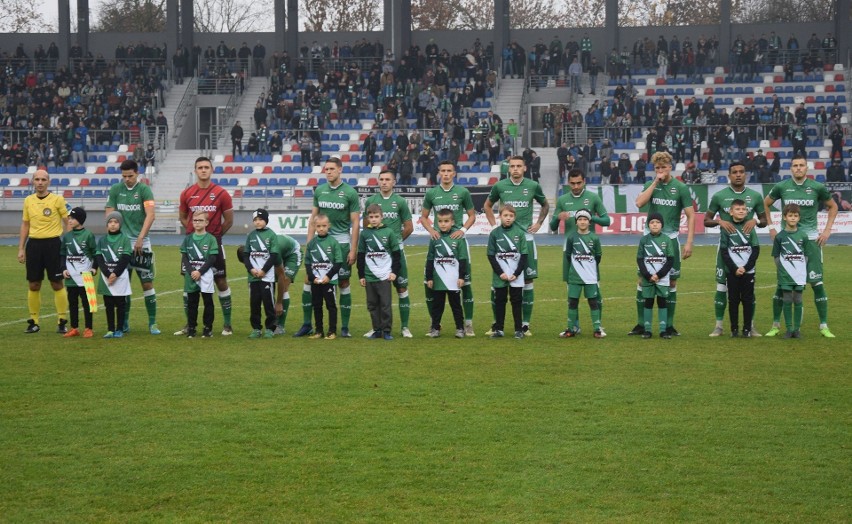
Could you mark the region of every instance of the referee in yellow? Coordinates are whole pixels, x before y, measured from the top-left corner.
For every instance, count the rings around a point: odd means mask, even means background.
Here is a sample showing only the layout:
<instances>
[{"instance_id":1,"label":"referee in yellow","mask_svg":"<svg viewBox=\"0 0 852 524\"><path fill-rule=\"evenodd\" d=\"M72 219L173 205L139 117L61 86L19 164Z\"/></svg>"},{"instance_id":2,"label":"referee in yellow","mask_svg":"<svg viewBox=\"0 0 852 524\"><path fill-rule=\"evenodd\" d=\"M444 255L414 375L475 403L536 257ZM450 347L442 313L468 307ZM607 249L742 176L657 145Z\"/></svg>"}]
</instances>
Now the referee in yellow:
<instances>
[{"instance_id":1,"label":"referee in yellow","mask_svg":"<svg viewBox=\"0 0 852 524\"><path fill-rule=\"evenodd\" d=\"M39 321L41 302L40 291L45 272L54 292L54 301L58 318L57 333L67 333L66 316L68 308L68 299L63 283L60 254L61 236L67 227L68 212L64 198L49 191L49 176L46 170L38 170L33 175L32 181L35 192L25 198L19 242L18 261L26 266L26 278L29 283L28 304L30 317L25 333L36 333L40 330Z\"/></svg>"}]
</instances>

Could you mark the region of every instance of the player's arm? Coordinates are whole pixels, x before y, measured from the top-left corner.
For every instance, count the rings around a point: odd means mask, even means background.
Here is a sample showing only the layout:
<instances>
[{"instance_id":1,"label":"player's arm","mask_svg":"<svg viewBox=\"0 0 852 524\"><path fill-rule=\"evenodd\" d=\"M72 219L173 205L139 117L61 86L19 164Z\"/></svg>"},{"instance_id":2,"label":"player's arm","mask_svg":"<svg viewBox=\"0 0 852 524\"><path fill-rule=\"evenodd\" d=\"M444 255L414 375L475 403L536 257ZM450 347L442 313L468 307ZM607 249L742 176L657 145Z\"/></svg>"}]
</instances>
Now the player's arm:
<instances>
[{"instance_id":1,"label":"player's arm","mask_svg":"<svg viewBox=\"0 0 852 524\"><path fill-rule=\"evenodd\" d=\"M764 198L764 220L765 224L769 227L769 231L771 239L774 240L777 233L774 227L771 215L771 208L777 199L772 195L772 192Z\"/></svg>"},{"instance_id":2,"label":"player's arm","mask_svg":"<svg viewBox=\"0 0 852 524\"><path fill-rule=\"evenodd\" d=\"M596 204L596 207L593 211L591 221L594 224L606 227L611 225L611 218L608 213L602 202L599 199Z\"/></svg>"},{"instance_id":3,"label":"player's arm","mask_svg":"<svg viewBox=\"0 0 852 524\"><path fill-rule=\"evenodd\" d=\"M434 240L440 237L439 233L433 228L433 224L429 216L431 210L431 206L426 208L426 201L424 201L424 205L421 211L421 215L420 222Z\"/></svg>"},{"instance_id":4,"label":"player's arm","mask_svg":"<svg viewBox=\"0 0 852 524\"><path fill-rule=\"evenodd\" d=\"M350 212L351 234L350 250L347 256L347 263L351 265L355 264L357 257L360 228L358 227L360 214L359 211Z\"/></svg>"},{"instance_id":5,"label":"player's arm","mask_svg":"<svg viewBox=\"0 0 852 524\"><path fill-rule=\"evenodd\" d=\"M148 200L142 203L145 214L145 219L136 242L136 245L132 247L137 253L141 253L144 240L148 235L148 233L153 224L155 217L155 200Z\"/></svg>"},{"instance_id":6,"label":"player's arm","mask_svg":"<svg viewBox=\"0 0 852 524\"><path fill-rule=\"evenodd\" d=\"M307 238L306 242L310 242L314 236L314 219L319 213L319 209L315 204L312 208L311 214L309 218L308 228L307 233Z\"/></svg>"},{"instance_id":7,"label":"player's arm","mask_svg":"<svg viewBox=\"0 0 852 524\"><path fill-rule=\"evenodd\" d=\"M233 209L229 209L222 212L222 217L223 221L221 227L221 235L223 236L230 230L233 225L234 221L234 213Z\"/></svg>"},{"instance_id":8,"label":"player's arm","mask_svg":"<svg viewBox=\"0 0 852 524\"><path fill-rule=\"evenodd\" d=\"M547 199L543 198L540 202L540 210L538 218L528 229L528 232L532 234L536 233L540 229L547 219L547 217L549 214L549 203Z\"/></svg>"},{"instance_id":9,"label":"player's arm","mask_svg":"<svg viewBox=\"0 0 852 524\"><path fill-rule=\"evenodd\" d=\"M654 191L659 181L659 177L654 177L637 197L635 201L636 206L639 208L643 207L651 201Z\"/></svg>"},{"instance_id":10,"label":"player's arm","mask_svg":"<svg viewBox=\"0 0 852 524\"><path fill-rule=\"evenodd\" d=\"M190 231L192 230L191 226L190 221L188 210L185 210L182 205L179 210L179 220L182 225L186 230Z\"/></svg>"},{"instance_id":11,"label":"player's arm","mask_svg":"<svg viewBox=\"0 0 852 524\"><path fill-rule=\"evenodd\" d=\"M455 239L464 238L469 228L472 227L476 220L476 213L474 208L470 207L467 211L467 218L462 228L458 229L451 234L450 237Z\"/></svg>"},{"instance_id":12,"label":"player's arm","mask_svg":"<svg viewBox=\"0 0 852 524\"><path fill-rule=\"evenodd\" d=\"M484 206L484 211L488 222L492 227L496 225L496 219L493 210L494 201L492 203L490 195L486 199Z\"/></svg>"},{"instance_id":13,"label":"player's arm","mask_svg":"<svg viewBox=\"0 0 852 524\"><path fill-rule=\"evenodd\" d=\"M17 256L19 263L25 263L26 260L25 247L29 232L30 228L30 222L27 220L22 220L19 235L19 243L18 256Z\"/></svg>"},{"instance_id":14,"label":"player's arm","mask_svg":"<svg viewBox=\"0 0 852 524\"><path fill-rule=\"evenodd\" d=\"M838 213L838 204L830 197L823 202L828 213L826 225L823 231L819 235L816 242L819 246L824 246L827 242L831 234L831 229Z\"/></svg>"},{"instance_id":15,"label":"player's arm","mask_svg":"<svg viewBox=\"0 0 852 524\"><path fill-rule=\"evenodd\" d=\"M694 208L690 206L683 210L687 217L687 227L688 231L687 236L687 240L682 249L682 258L686 259L691 256L694 239L695 227L695 213Z\"/></svg>"}]
</instances>

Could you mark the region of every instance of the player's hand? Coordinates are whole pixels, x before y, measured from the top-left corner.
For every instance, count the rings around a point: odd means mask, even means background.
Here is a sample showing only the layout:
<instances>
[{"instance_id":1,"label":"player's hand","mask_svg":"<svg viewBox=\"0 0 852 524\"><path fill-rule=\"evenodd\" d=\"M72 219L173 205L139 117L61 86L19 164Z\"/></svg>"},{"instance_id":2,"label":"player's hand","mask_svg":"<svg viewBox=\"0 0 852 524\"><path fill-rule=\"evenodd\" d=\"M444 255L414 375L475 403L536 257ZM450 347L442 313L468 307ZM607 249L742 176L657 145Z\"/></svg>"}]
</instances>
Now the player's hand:
<instances>
[{"instance_id":1,"label":"player's hand","mask_svg":"<svg viewBox=\"0 0 852 524\"><path fill-rule=\"evenodd\" d=\"M458 279L457 283L459 288L465 287L464 286L465 282L464 279Z\"/></svg>"},{"instance_id":2,"label":"player's hand","mask_svg":"<svg viewBox=\"0 0 852 524\"><path fill-rule=\"evenodd\" d=\"M455 231L450 235L450 238L455 239L459 239L464 237L465 233L460 229Z\"/></svg>"},{"instance_id":3,"label":"player's hand","mask_svg":"<svg viewBox=\"0 0 852 524\"><path fill-rule=\"evenodd\" d=\"M196 270L193 270L190 275L192 279L196 281L200 280L201 276L200 272Z\"/></svg>"},{"instance_id":4,"label":"player's hand","mask_svg":"<svg viewBox=\"0 0 852 524\"><path fill-rule=\"evenodd\" d=\"M116 274L113 273L108 277L107 282L110 286L116 282L117 278Z\"/></svg>"},{"instance_id":5,"label":"player's hand","mask_svg":"<svg viewBox=\"0 0 852 524\"><path fill-rule=\"evenodd\" d=\"M283 313L283 303L279 301L276 301L275 306L275 310L276 316L281 316Z\"/></svg>"},{"instance_id":6,"label":"player's hand","mask_svg":"<svg viewBox=\"0 0 852 524\"><path fill-rule=\"evenodd\" d=\"M771 228L769 231L770 238L774 243L775 237L776 239L777 231L773 228Z\"/></svg>"},{"instance_id":7,"label":"player's hand","mask_svg":"<svg viewBox=\"0 0 852 524\"><path fill-rule=\"evenodd\" d=\"M438 230L432 229L430 233L429 233L431 238L436 240L440 238L440 234Z\"/></svg>"},{"instance_id":8,"label":"player's hand","mask_svg":"<svg viewBox=\"0 0 852 524\"><path fill-rule=\"evenodd\" d=\"M389 278L390 281L392 282L396 280L397 279L397 275L393 273L390 273Z\"/></svg>"},{"instance_id":9,"label":"player's hand","mask_svg":"<svg viewBox=\"0 0 852 524\"><path fill-rule=\"evenodd\" d=\"M70 278L70 275L68 270L64 270L63 273L63 277L66 278Z\"/></svg>"},{"instance_id":10,"label":"player's hand","mask_svg":"<svg viewBox=\"0 0 852 524\"><path fill-rule=\"evenodd\" d=\"M432 289L434 284L433 280L429 280L427 281L426 282L426 286L430 289Z\"/></svg>"},{"instance_id":11,"label":"player's hand","mask_svg":"<svg viewBox=\"0 0 852 524\"><path fill-rule=\"evenodd\" d=\"M736 230L732 222L727 221L720 218L718 221L720 228L729 233L733 234Z\"/></svg>"},{"instance_id":12,"label":"player's hand","mask_svg":"<svg viewBox=\"0 0 852 524\"><path fill-rule=\"evenodd\" d=\"M659 279L658 275L655 274L651 276L650 281L654 283L656 283L660 280Z\"/></svg>"},{"instance_id":13,"label":"player's hand","mask_svg":"<svg viewBox=\"0 0 852 524\"><path fill-rule=\"evenodd\" d=\"M541 224L537 223L533 223L528 229L527 232L531 234L535 234L541 227Z\"/></svg>"},{"instance_id":14,"label":"player's hand","mask_svg":"<svg viewBox=\"0 0 852 524\"><path fill-rule=\"evenodd\" d=\"M347 262L350 266L355 264L357 260L357 250L353 249L351 249L347 257Z\"/></svg>"},{"instance_id":15,"label":"player's hand","mask_svg":"<svg viewBox=\"0 0 852 524\"><path fill-rule=\"evenodd\" d=\"M821 247L826 245L829 239L830 235L830 231L823 231L817 238L816 243Z\"/></svg>"},{"instance_id":16,"label":"player's hand","mask_svg":"<svg viewBox=\"0 0 852 524\"><path fill-rule=\"evenodd\" d=\"M516 280L517 278L517 276L513 274L511 274L510 276L509 274L507 281L512 282Z\"/></svg>"},{"instance_id":17,"label":"player's hand","mask_svg":"<svg viewBox=\"0 0 852 524\"><path fill-rule=\"evenodd\" d=\"M757 226L758 222L755 218L745 222L743 229L744 234L748 235L753 229Z\"/></svg>"},{"instance_id":18,"label":"player's hand","mask_svg":"<svg viewBox=\"0 0 852 524\"><path fill-rule=\"evenodd\" d=\"M684 260L689 258L692 254L692 243L688 242L683 246L682 253L682 259Z\"/></svg>"},{"instance_id":19,"label":"player's hand","mask_svg":"<svg viewBox=\"0 0 852 524\"><path fill-rule=\"evenodd\" d=\"M134 251L137 255L141 255L143 253L144 239L141 237L139 237L136 242L134 246Z\"/></svg>"},{"instance_id":20,"label":"player's hand","mask_svg":"<svg viewBox=\"0 0 852 524\"><path fill-rule=\"evenodd\" d=\"M362 287L366 287L366 280L365 278L361 278L360 277L359 282L361 286Z\"/></svg>"},{"instance_id":21,"label":"player's hand","mask_svg":"<svg viewBox=\"0 0 852 524\"><path fill-rule=\"evenodd\" d=\"M25 251L24 249L20 249L17 256L18 261L22 264L26 262L26 258Z\"/></svg>"},{"instance_id":22,"label":"player's hand","mask_svg":"<svg viewBox=\"0 0 852 524\"><path fill-rule=\"evenodd\" d=\"M500 279L506 281L508 281L510 276L505 273L501 273L500 275Z\"/></svg>"}]
</instances>

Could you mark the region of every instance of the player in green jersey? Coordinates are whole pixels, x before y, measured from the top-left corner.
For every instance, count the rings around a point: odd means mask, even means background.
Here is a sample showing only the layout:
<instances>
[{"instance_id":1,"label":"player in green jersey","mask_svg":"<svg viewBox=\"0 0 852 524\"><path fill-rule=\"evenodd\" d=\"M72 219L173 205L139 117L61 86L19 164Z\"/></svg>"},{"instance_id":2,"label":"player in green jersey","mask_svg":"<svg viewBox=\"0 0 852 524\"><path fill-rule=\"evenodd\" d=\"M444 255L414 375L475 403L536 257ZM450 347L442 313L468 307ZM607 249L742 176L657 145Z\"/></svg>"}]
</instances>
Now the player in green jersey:
<instances>
[{"instance_id":1,"label":"player in green jersey","mask_svg":"<svg viewBox=\"0 0 852 524\"><path fill-rule=\"evenodd\" d=\"M341 337L347 338L351 336L349 328L352 301L350 283L352 265L356 263L359 231L360 200L357 191L341 180L342 162L339 158L331 157L325 162L323 169L327 182L315 188L311 218L308 227L307 242L311 241L314 235L314 217L321 213L328 218L330 225L329 233L340 245L344 255L344 261L337 275L340 292L339 302L341 321ZM311 334L312 330L310 322L312 308L310 284L306 279L302 297L304 322L295 336L299 337Z\"/></svg>"},{"instance_id":2,"label":"player in green jersey","mask_svg":"<svg viewBox=\"0 0 852 524\"><path fill-rule=\"evenodd\" d=\"M90 272L94 275L96 271L94 264L97 248L97 241L91 232L83 227L87 216L85 209L76 206L68 213L68 223L72 230L63 235L60 253L63 273L69 304L70 329L63 336L67 338L79 336L86 338L93 338L93 315L91 311L83 279L83 272ZM78 300L82 303L84 314L84 331L79 330L79 319Z\"/></svg>"},{"instance_id":3,"label":"player in green jersey","mask_svg":"<svg viewBox=\"0 0 852 524\"><path fill-rule=\"evenodd\" d=\"M729 187L716 192L711 198L709 206L704 217L704 227L720 227L722 231L732 234L737 230L730 212L731 203L735 200L743 200L748 211L742 229L744 235L748 236L755 227L762 228L766 226L763 196L758 192L745 186L746 170L744 163L737 161L730 164L729 169ZM716 324L710 336L714 338L723 334L723 324L727 301L727 267L722 257L721 249L717 247L715 275L716 281L716 292L714 297ZM752 336L760 336L752 325L743 325L744 330L749 330Z\"/></svg>"},{"instance_id":4,"label":"player in green jersey","mask_svg":"<svg viewBox=\"0 0 852 524\"><path fill-rule=\"evenodd\" d=\"M428 190L424 199L420 222L429 233L432 239L437 240L441 236L440 232L433 227L433 221L428 217L432 211L436 213L442 209L449 209L453 211L454 225L464 224L449 235L454 239L464 238L468 230L476 222L476 214L470 192L465 188L454 184L456 173L455 165L450 161L442 161L439 165L438 172L441 184ZM473 318L474 302L471 282L472 272L468 264L467 272L464 276L465 284L462 288L462 294L465 322L464 332L466 336L475 336L472 322ZM425 287L427 308L431 315L432 293L432 288Z\"/></svg>"},{"instance_id":5,"label":"player in green jersey","mask_svg":"<svg viewBox=\"0 0 852 524\"><path fill-rule=\"evenodd\" d=\"M695 226L695 216L692 197L686 185L672 176L672 156L666 152L656 152L651 159L656 175L651 181L646 183L642 192L637 196L636 206L641 208L647 205L648 215L659 213L663 218L663 234L671 239L676 254L673 266L669 274L670 284L666 302L668 329L669 334L677 337L680 333L674 328L674 321L677 298L677 284L681 271L681 261L689 258L692 254ZM642 297L641 281L637 285L637 324L629 334L634 335L643 335L645 331L644 320L644 301ZM687 239L681 250L679 240L681 213L686 214L687 224Z\"/></svg>"},{"instance_id":6,"label":"player in green jersey","mask_svg":"<svg viewBox=\"0 0 852 524\"><path fill-rule=\"evenodd\" d=\"M277 318L277 326L273 335L282 335L286 333L285 326L290 303L289 287L294 281L299 268L302 263L301 245L297 241L288 235L278 234L278 240L279 252L281 264L275 267L277 287L275 307Z\"/></svg>"},{"instance_id":7,"label":"player in green jersey","mask_svg":"<svg viewBox=\"0 0 852 524\"><path fill-rule=\"evenodd\" d=\"M383 223L389 228L397 233L400 239L400 269L393 283L396 289L399 301L399 308L401 328L401 333L404 338L412 338L409 327L410 309L410 299L408 290L409 282L406 259L404 249L404 241L413 233L413 225L412 214L408 202L402 197L394 192L395 178L392 172L384 169L379 175L379 192L366 199L365 208L373 204L380 206L383 216ZM365 215L362 223L364 228L368 227L367 218ZM371 330L363 335L369 338L375 333Z\"/></svg>"},{"instance_id":8,"label":"player in green jersey","mask_svg":"<svg viewBox=\"0 0 852 524\"><path fill-rule=\"evenodd\" d=\"M804 156L798 155L791 162L792 178L776 184L765 198L766 223L770 226L770 236L774 241L776 232L772 225L770 207L780 199L782 208L791 203L796 204L800 207L800 218L799 229L805 233L812 242L810 247L814 252L808 254L808 281L813 289L815 305L819 316L819 330L823 337L835 338L828 327L828 299L823 282L822 248L827 242L830 236L832 227L838 212L838 207L825 186L807 177L808 164ZM773 327L766 335L775 337L780 331L780 320L783 307L783 297L779 287L773 298ZM826 227L820 233L817 221L820 203L824 206L827 213Z\"/></svg>"},{"instance_id":9,"label":"player in green jersey","mask_svg":"<svg viewBox=\"0 0 852 524\"><path fill-rule=\"evenodd\" d=\"M569 279L569 260L568 256L570 249L568 242L569 237L577 230L575 216L576 212L582 209L588 209L591 215L590 232L595 233L595 225L608 226L612 223L599 195L586 190L586 181L584 172L579 169L570 169L568 175L569 191L558 198L549 226L552 231L558 231L559 222L564 223L565 242L563 246L563 280L568 287ZM597 293L599 312L602 316L603 302L599 283ZM570 327L573 334L580 334L579 325L575 325ZM605 330L601 327L601 338L606 336Z\"/></svg>"},{"instance_id":10,"label":"player in green jersey","mask_svg":"<svg viewBox=\"0 0 852 524\"><path fill-rule=\"evenodd\" d=\"M485 203L484 209L486 217L492 227L497 225L493 205L500 201L502 206L511 205L516 211L515 223L526 231L526 241L528 249L527 266L525 272L522 305L523 318L522 329L527 337L532 334L529 327L533 309L534 295L533 280L538 277L537 250L534 237L546 220L549 212L549 204L539 184L524 176L527 170L523 157L514 156L509 159L509 178L500 180L493 186ZM533 221L534 209L534 202L538 202L541 207L537 220ZM492 286L492 311L494 308L494 290ZM489 331L486 335L493 334Z\"/></svg>"},{"instance_id":11,"label":"player in green jersey","mask_svg":"<svg viewBox=\"0 0 852 524\"><path fill-rule=\"evenodd\" d=\"M130 270L135 269L141 283L146 309L148 314L149 332L153 335L161 334L156 322L157 303L154 285L154 255L148 233L155 219L155 203L153 193L149 185L139 181L138 164L131 158L121 163L122 181L112 186L105 206L105 212L107 216L114 211L119 211L123 220L122 231L129 236L133 247L133 252ZM129 294L124 310L124 319L119 319L120 329L126 333L129 329L129 319L131 302ZM128 270L129 276L133 272Z\"/></svg>"},{"instance_id":12,"label":"player in green jersey","mask_svg":"<svg viewBox=\"0 0 852 524\"><path fill-rule=\"evenodd\" d=\"M585 295L589 305L595 338L604 338L601 330L600 305L598 297L599 266L602 255L601 245L597 236L590 230L592 214L588 209L582 209L575 213L574 221L577 229L567 237L567 250L564 255L569 261L568 288L568 327L560 334L560 338L570 338L576 336L577 332L576 327L579 322L578 307L581 293Z\"/></svg>"},{"instance_id":13,"label":"player in green jersey","mask_svg":"<svg viewBox=\"0 0 852 524\"><path fill-rule=\"evenodd\" d=\"M786 328L785 338L800 338L800 328L803 314L802 297L802 292L808 280L808 255L815 251L808 245L812 243L804 229L798 227L800 220L800 206L794 203L790 203L783 206L782 219L785 225L784 229L775 235L773 242L772 256L776 263L778 287L783 293L783 309Z\"/></svg>"}]
</instances>

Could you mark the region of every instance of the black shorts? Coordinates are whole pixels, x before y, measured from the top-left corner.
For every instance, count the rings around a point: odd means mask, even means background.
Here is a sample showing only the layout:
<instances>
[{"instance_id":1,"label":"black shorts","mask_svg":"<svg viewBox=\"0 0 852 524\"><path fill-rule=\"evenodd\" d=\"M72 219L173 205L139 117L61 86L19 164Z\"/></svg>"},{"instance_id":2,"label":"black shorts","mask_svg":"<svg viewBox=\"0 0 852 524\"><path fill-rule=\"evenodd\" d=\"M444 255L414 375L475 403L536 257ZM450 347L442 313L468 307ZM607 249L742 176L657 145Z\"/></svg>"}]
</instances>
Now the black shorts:
<instances>
[{"instance_id":1,"label":"black shorts","mask_svg":"<svg viewBox=\"0 0 852 524\"><path fill-rule=\"evenodd\" d=\"M61 243L61 237L56 237L47 239L28 239L25 247L26 263L26 277L28 282L39 282L43 281L45 272L49 281L53 282L62 281L63 277L61 269L61 259L60 255Z\"/></svg>"},{"instance_id":2,"label":"black shorts","mask_svg":"<svg viewBox=\"0 0 852 524\"><path fill-rule=\"evenodd\" d=\"M225 250L221 239L217 239L219 252L216 256L216 260L213 266L214 278L218 279L222 278L226 278L226 259Z\"/></svg>"}]
</instances>

